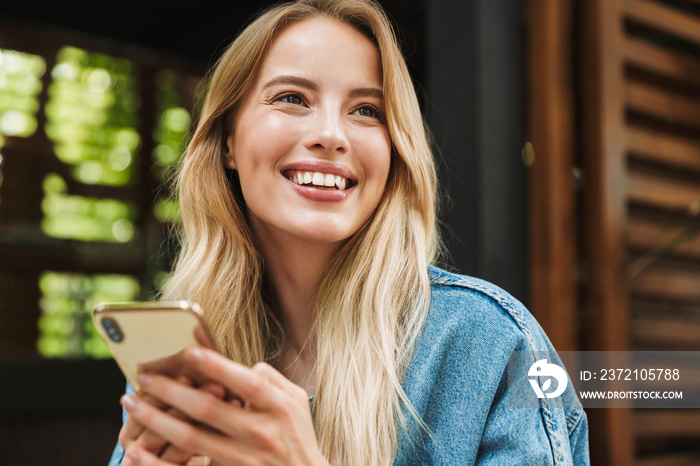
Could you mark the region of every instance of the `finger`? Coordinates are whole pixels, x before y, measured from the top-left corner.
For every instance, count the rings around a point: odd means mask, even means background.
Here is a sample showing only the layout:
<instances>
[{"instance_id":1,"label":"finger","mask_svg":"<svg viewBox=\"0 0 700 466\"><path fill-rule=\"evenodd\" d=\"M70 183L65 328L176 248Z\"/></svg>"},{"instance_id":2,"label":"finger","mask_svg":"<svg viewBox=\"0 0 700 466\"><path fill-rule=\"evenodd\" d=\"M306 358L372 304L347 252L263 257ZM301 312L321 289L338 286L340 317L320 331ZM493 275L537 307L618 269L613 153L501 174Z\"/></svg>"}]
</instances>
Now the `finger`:
<instances>
[{"instance_id":1,"label":"finger","mask_svg":"<svg viewBox=\"0 0 700 466\"><path fill-rule=\"evenodd\" d=\"M206 457L202 456L196 456L198 457L194 457L191 459L186 464L186 466L208 466L213 464L210 459L208 463Z\"/></svg>"},{"instance_id":2,"label":"finger","mask_svg":"<svg viewBox=\"0 0 700 466\"><path fill-rule=\"evenodd\" d=\"M126 452L124 459L124 466L173 466L177 464L160 458L152 453L142 449L134 448Z\"/></svg>"},{"instance_id":3,"label":"finger","mask_svg":"<svg viewBox=\"0 0 700 466\"><path fill-rule=\"evenodd\" d=\"M203 452L214 451L221 452L235 447L234 442L219 434L195 426L188 422L183 421L169 414L159 410L135 397L126 404L126 410L147 428L159 434L170 443L187 452Z\"/></svg>"},{"instance_id":4,"label":"finger","mask_svg":"<svg viewBox=\"0 0 700 466\"><path fill-rule=\"evenodd\" d=\"M209 382L200 387L201 390L210 394L216 398L220 399L224 399L226 395L226 390L221 384L213 382Z\"/></svg>"},{"instance_id":5,"label":"finger","mask_svg":"<svg viewBox=\"0 0 700 466\"><path fill-rule=\"evenodd\" d=\"M202 390L211 394L217 398L228 402L236 406L240 407L244 406L242 400L238 397L232 394L227 392L226 388L218 382L209 382L198 388Z\"/></svg>"},{"instance_id":6,"label":"finger","mask_svg":"<svg viewBox=\"0 0 700 466\"><path fill-rule=\"evenodd\" d=\"M124 424L121 429L119 435L119 441L124 448L126 448L134 442L138 437L146 428L134 418L129 416ZM121 401L121 404L124 406L125 401Z\"/></svg>"},{"instance_id":7,"label":"finger","mask_svg":"<svg viewBox=\"0 0 700 466\"><path fill-rule=\"evenodd\" d=\"M193 457L192 453L185 451L174 445L167 445L163 451L160 455L160 458L165 461L167 461L178 464L183 464Z\"/></svg>"},{"instance_id":8,"label":"finger","mask_svg":"<svg viewBox=\"0 0 700 466\"><path fill-rule=\"evenodd\" d=\"M163 457L163 454L158 454L169 450L167 440L155 432L145 428L142 433L133 443L133 448L140 448L159 455L158 456ZM185 420L185 416L174 409L163 410L163 411L178 419ZM184 456L177 450L169 454L174 458L170 461L176 462L174 460ZM184 457L185 461L192 455L187 453Z\"/></svg>"},{"instance_id":9,"label":"finger","mask_svg":"<svg viewBox=\"0 0 700 466\"><path fill-rule=\"evenodd\" d=\"M133 447L144 449L155 454L161 453L158 456L164 460L180 464L185 462L192 457L192 454L184 451L174 446L169 445L167 441L153 431L146 429L132 417L127 418L132 421L132 425L135 425L139 427L138 437L132 442ZM172 408L168 409L163 408L168 405L150 395L145 394L143 400L179 419L186 420L185 415ZM222 386L218 384L211 383L202 388L207 392L219 397L223 397L224 390ZM188 377L181 376L177 378L177 382L185 386L192 386L192 382Z\"/></svg>"},{"instance_id":10,"label":"finger","mask_svg":"<svg viewBox=\"0 0 700 466\"><path fill-rule=\"evenodd\" d=\"M292 382L268 363L260 362L255 365L252 370L260 374L270 382L296 399L306 402L308 401L308 395L304 389Z\"/></svg>"},{"instance_id":11,"label":"finger","mask_svg":"<svg viewBox=\"0 0 700 466\"><path fill-rule=\"evenodd\" d=\"M192 347L185 351L185 360L208 379L222 383L224 387L244 401L246 406L250 404L254 408L262 411L274 409L280 405L279 390L259 373L247 367L229 360L219 353L201 347Z\"/></svg>"},{"instance_id":12,"label":"finger","mask_svg":"<svg viewBox=\"0 0 700 466\"><path fill-rule=\"evenodd\" d=\"M120 433L120 441L125 448L128 444L137 439L144 431L144 427L134 419L128 417ZM165 408L165 406L162 402L150 395L144 395L142 399L161 409ZM124 406L125 395L120 399L122 406Z\"/></svg>"},{"instance_id":13,"label":"finger","mask_svg":"<svg viewBox=\"0 0 700 466\"><path fill-rule=\"evenodd\" d=\"M214 429L237 438L246 436L251 424L255 424L255 417L260 415L256 412L244 409L241 405L219 399L206 392L174 383L167 378L154 374L147 380L142 376L141 386L150 394L173 406L190 418Z\"/></svg>"},{"instance_id":14,"label":"finger","mask_svg":"<svg viewBox=\"0 0 700 466\"><path fill-rule=\"evenodd\" d=\"M161 437L151 431L146 430L145 427L134 418L129 416L125 424L120 432L119 440L125 449L130 446L145 449L153 453L164 452L161 456L168 460L181 463L192 456L188 453L184 453L176 448L169 448L166 441ZM142 393L142 400L149 403L158 408L169 412L173 415L184 419L184 416L171 409L166 410L167 405L153 396ZM177 378L178 383L188 386L192 386L192 381L183 375ZM218 393L215 387L208 389L214 393ZM122 404L126 401L123 397Z\"/></svg>"},{"instance_id":15,"label":"finger","mask_svg":"<svg viewBox=\"0 0 700 466\"><path fill-rule=\"evenodd\" d=\"M148 450L154 453L160 452L159 457L163 460L178 464L183 464L193 456L192 453L183 450L174 445L170 445L163 437L151 430L146 430L139 440L147 436L150 438L144 440L144 444L148 444L149 440L160 448ZM185 421L187 421L185 415L172 408L165 411L167 413L178 419ZM138 443L134 446L138 446Z\"/></svg>"}]
</instances>

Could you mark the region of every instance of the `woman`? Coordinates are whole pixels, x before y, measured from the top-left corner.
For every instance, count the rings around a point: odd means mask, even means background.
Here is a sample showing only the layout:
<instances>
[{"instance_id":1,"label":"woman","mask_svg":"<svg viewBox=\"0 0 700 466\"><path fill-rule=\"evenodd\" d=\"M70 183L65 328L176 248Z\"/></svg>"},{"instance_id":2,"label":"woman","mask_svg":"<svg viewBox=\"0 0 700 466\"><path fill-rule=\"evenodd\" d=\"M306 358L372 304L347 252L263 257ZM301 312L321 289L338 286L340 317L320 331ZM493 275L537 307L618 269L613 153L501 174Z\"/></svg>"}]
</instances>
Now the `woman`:
<instances>
[{"instance_id":1,"label":"woman","mask_svg":"<svg viewBox=\"0 0 700 466\"><path fill-rule=\"evenodd\" d=\"M166 299L188 299L201 304L225 356L200 348L189 349L188 362L213 382L199 389L155 374L142 377L143 398L128 394L122 401L128 416L120 436L126 465L289 463L293 464L472 464L587 464L587 423L579 402L570 389L560 399L544 401L533 409L513 409L504 370L514 351L551 350L549 342L530 314L513 298L489 284L427 266L437 252L435 170L414 89L387 18L372 0L302 0L272 8L247 27L226 51L211 76L202 115L178 177L184 230L181 255L164 295ZM123 452L119 445L112 460L120 465Z\"/></svg>"}]
</instances>

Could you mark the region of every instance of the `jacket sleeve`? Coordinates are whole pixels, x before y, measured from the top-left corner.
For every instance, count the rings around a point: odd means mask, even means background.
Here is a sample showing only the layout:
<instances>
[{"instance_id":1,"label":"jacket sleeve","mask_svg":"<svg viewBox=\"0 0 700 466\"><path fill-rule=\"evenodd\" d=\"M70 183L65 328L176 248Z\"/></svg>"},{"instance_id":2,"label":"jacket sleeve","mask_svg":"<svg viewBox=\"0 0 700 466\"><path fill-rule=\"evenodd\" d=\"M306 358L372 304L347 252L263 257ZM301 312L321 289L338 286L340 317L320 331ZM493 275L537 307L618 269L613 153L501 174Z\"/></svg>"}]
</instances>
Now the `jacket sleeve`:
<instances>
[{"instance_id":1,"label":"jacket sleeve","mask_svg":"<svg viewBox=\"0 0 700 466\"><path fill-rule=\"evenodd\" d=\"M508 368L504 372L486 421L483 432L476 463L483 466L507 464L527 464L569 466L589 466L587 417L569 384L563 397L539 400L533 396L528 381L528 370L535 359L530 351L521 353L529 357L511 358ZM527 382L523 390L523 381Z\"/></svg>"},{"instance_id":2,"label":"jacket sleeve","mask_svg":"<svg viewBox=\"0 0 700 466\"><path fill-rule=\"evenodd\" d=\"M124 449L118 440L117 443L110 459L108 466L122 466L123 462L124 454ZM134 391L130 384L127 382L126 390L126 394L134 394ZM124 410L122 410L122 422L126 424L127 416L127 412Z\"/></svg>"},{"instance_id":3,"label":"jacket sleeve","mask_svg":"<svg viewBox=\"0 0 700 466\"><path fill-rule=\"evenodd\" d=\"M588 431L588 423L586 414L581 408L580 415L576 418L571 418L570 423L569 440L574 466L584 465L585 466L590 465Z\"/></svg>"}]
</instances>

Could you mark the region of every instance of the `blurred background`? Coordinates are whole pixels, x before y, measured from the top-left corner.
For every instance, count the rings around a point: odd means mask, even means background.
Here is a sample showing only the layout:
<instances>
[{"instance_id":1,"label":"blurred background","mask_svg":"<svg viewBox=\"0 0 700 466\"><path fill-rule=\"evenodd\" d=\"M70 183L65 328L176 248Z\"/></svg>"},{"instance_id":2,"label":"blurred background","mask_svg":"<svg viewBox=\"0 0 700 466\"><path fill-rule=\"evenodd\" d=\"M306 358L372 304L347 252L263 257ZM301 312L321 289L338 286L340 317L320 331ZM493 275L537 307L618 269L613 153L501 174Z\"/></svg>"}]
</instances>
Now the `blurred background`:
<instances>
[{"instance_id":1,"label":"blurred background","mask_svg":"<svg viewBox=\"0 0 700 466\"><path fill-rule=\"evenodd\" d=\"M529 306L558 350L700 350L700 0L461 0L381 0L393 19L434 140L445 199L440 211L449 257L440 265L495 282ZM175 253L169 229L178 221L178 207L165 182L181 155L196 118L198 86L206 71L251 16L272 2L120 2L116 5L73 0L52 4L28 0L0 6L0 464L106 465L121 425L119 403L125 381L91 323L90 312L99 301L149 300L167 277ZM694 410L593 409L588 411L593 465L683 466L700 464L700 412Z\"/></svg>"}]
</instances>

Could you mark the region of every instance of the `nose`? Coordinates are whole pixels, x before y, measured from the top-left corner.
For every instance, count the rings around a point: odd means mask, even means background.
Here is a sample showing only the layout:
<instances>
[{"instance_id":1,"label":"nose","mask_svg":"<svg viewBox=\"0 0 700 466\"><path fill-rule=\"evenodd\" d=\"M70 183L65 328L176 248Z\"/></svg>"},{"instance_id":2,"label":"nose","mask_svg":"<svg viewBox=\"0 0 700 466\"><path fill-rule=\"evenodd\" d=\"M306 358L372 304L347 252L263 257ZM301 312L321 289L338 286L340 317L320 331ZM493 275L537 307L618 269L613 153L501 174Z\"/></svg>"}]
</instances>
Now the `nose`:
<instances>
[{"instance_id":1,"label":"nose","mask_svg":"<svg viewBox=\"0 0 700 466\"><path fill-rule=\"evenodd\" d=\"M330 154L336 152L341 153L346 153L349 147L349 143L341 112L338 110L328 108L319 110L314 116L308 131L305 145L309 150L318 151Z\"/></svg>"}]
</instances>

